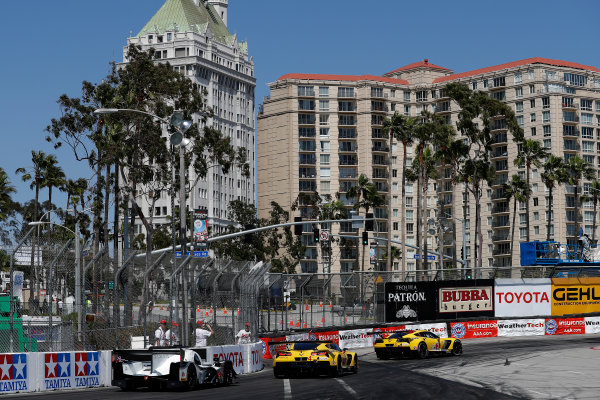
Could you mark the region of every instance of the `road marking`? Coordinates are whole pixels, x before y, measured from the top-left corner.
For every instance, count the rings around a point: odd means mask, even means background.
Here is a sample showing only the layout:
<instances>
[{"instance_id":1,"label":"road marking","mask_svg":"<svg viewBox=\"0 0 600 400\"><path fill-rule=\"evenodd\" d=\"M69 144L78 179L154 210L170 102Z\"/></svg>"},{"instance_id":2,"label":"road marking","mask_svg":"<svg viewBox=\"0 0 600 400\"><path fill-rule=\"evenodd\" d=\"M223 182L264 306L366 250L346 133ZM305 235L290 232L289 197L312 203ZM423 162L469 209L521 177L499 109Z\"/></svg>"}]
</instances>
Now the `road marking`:
<instances>
[{"instance_id":1,"label":"road marking","mask_svg":"<svg viewBox=\"0 0 600 400\"><path fill-rule=\"evenodd\" d=\"M527 389L528 391L538 394L545 396L548 396L548 394L532 390L528 389Z\"/></svg>"},{"instance_id":2,"label":"road marking","mask_svg":"<svg viewBox=\"0 0 600 400\"><path fill-rule=\"evenodd\" d=\"M284 378L284 399L287 400L291 400L292 398L290 381L286 378L285 380Z\"/></svg>"},{"instance_id":3,"label":"road marking","mask_svg":"<svg viewBox=\"0 0 600 400\"><path fill-rule=\"evenodd\" d=\"M568 372L576 374L585 374L581 372L574 371L568 370L570 371L566 371Z\"/></svg>"},{"instance_id":4,"label":"road marking","mask_svg":"<svg viewBox=\"0 0 600 400\"><path fill-rule=\"evenodd\" d=\"M339 378L335 378L335 380L355 398L359 399L358 393L347 384L341 379Z\"/></svg>"}]
</instances>

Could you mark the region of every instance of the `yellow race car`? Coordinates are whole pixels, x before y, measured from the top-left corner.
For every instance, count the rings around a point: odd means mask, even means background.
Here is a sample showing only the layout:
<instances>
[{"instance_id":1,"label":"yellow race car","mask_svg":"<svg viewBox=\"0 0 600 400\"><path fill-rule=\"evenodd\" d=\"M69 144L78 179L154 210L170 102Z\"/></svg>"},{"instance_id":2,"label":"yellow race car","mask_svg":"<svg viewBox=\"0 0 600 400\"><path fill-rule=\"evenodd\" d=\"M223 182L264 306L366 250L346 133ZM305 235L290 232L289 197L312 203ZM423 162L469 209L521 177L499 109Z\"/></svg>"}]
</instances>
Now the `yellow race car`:
<instances>
[{"instance_id":1,"label":"yellow race car","mask_svg":"<svg viewBox=\"0 0 600 400\"><path fill-rule=\"evenodd\" d=\"M358 357L356 353L342 349L336 344L332 342L322 341L298 341L296 342L276 342L270 343L270 345L286 345L286 349L277 351L273 360L273 370L275 378L281 378L288 375L306 373L314 376L326 374L333 378L341 375L345 372L358 373Z\"/></svg>"},{"instance_id":2,"label":"yellow race car","mask_svg":"<svg viewBox=\"0 0 600 400\"><path fill-rule=\"evenodd\" d=\"M375 340L374 345L374 349L378 358L383 360L393 357L411 356L422 359L427 358L430 353L441 354L461 355L463 350L461 340L453 338L441 338L429 331L425 330L417 330L415 331L400 331L392 334L386 337L380 337Z\"/></svg>"}]
</instances>

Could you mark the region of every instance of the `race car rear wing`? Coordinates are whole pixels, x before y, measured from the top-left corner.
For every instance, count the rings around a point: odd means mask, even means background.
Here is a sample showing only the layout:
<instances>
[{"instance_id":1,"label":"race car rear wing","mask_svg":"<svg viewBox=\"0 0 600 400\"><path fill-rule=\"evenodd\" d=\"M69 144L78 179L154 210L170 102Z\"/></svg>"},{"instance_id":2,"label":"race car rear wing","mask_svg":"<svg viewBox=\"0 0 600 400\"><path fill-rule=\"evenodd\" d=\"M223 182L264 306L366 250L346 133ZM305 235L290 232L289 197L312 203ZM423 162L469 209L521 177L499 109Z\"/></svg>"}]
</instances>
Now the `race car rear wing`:
<instances>
[{"instance_id":1,"label":"race car rear wing","mask_svg":"<svg viewBox=\"0 0 600 400\"><path fill-rule=\"evenodd\" d=\"M329 340L299 340L295 341L287 341L273 342L269 342L268 344L269 346L274 345L288 344L301 343L333 343L333 341Z\"/></svg>"}]
</instances>

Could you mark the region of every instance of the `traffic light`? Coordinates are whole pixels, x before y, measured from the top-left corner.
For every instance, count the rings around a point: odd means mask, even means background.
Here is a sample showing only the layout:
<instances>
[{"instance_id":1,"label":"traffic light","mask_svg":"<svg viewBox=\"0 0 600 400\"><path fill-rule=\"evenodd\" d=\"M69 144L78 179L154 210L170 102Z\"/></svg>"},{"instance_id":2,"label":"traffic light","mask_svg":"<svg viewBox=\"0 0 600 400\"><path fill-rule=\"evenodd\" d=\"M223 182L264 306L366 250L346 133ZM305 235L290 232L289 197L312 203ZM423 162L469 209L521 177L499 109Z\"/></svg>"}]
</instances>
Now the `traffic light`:
<instances>
[{"instance_id":1,"label":"traffic light","mask_svg":"<svg viewBox=\"0 0 600 400\"><path fill-rule=\"evenodd\" d=\"M369 245L368 244L368 240L369 240L368 236L368 232L367 231L363 231L362 234L362 242L363 246Z\"/></svg>"},{"instance_id":2,"label":"traffic light","mask_svg":"<svg viewBox=\"0 0 600 400\"><path fill-rule=\"evenodd\" d=\"M465 247L461 248L461 259L464 260L464 248Z\"/></svg>"},{"instance_id":3,"label":"traffic light","mask_svg":"<svg viewBox=\"0 0 600 400\"><path fill-rule=\"evenodd\" d=\"M470 270L466 270L466 279L472 279L471 270L469 269Z\"/></svg>"},{"instance_id":4,"label":"traffic light","mask_svg":"<svg viewBox=\"0 0 600 400\"><path fill-rule=\"evenodd\" d=\"M105 229L101 228L99 230L99 242L101 243L105 243L105 237L104 230Z\"/></svg>"},{"instance_id":5,"label":"traffic light","mask_svg":"<svg viewBox=\"0 0 600 400\"><path fill-rule=\"evenodd\" d=\"M303 225L299 224L298 225L294 225L294 234L298 236L301 236L303 231ZM302 217L294 217L294 222L300 222L302 221Z\"/></svg>"},{"instance_id":6,"label":"traffic light","mask_svg":"<svg viewBox=\"0 0 600 400\"><path fill-rule=\"evenodd\" d=\"M319 241L319 237L320 233L318 228L314 228L316 229L313 229L313 239L315 243L318 243Z\"/></svg>"},{"instance_id":7,"label":"traffic light","mask_svg":"<svg viewBox=\"0 0 600 400\"><path fill-rule=\"evenodd\" d=\"M374 220L369 218L373 218L374 217L373 213L366 213L365 227L365 231L373 231L374 229Z\"/></svg>"}]
</instances>

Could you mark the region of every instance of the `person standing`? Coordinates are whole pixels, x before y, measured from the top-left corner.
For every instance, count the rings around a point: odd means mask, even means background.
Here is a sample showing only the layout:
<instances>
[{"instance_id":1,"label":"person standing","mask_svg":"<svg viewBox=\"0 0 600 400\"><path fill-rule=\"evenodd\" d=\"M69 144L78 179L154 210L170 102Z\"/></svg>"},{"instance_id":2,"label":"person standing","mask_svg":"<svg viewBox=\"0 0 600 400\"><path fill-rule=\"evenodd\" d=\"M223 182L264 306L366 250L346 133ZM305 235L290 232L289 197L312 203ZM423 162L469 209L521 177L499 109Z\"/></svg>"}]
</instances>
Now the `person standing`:
<instances>
[{"instance_id":1,"label":"person standing","mask_svg":"<svg viewBox=\"0 0 600 400\"><path fill-rule=\"evenodd\" d=\"M166 346L166 338L167 324L166 320L162 319L159 326L156 330L155 333L155 345L159 347L163 347Z\"/></svg>"},{"instance_id":2,"label":"person standing","mask_svg":"<svg viewBox=\"0 0 600 400\"><path fill-rule=\"evenodd\" d=\"M196 322L198 326L195 331L195 335L196 347L207 347L207 340L214 332L210 325L204 323L204 322L200 320Z\"/></svg>"},{"instance_id":3,"label":"person standing","mask_svg":"<svg viewBox=\"0 0 600 400\"><path fill-rule=\"evenodd\" d=\"M237 344L246 344L251 342L251 340L250 323L246 323L244 329L240 330L236 336L237 340Z\"/></svg>"},{"instance_id":4,"label":"person standing","mask_svg":"<svg viewBox=\"0 0 600 400\"><path fill-rule=\"evenodd\" d=\"M165 335L166 346L169 346L179 344L177 332L176 332L178 325L177 323L173 321L172 324L171 329L167 330L166 334Z\"/></svg>"}]
</instances>

